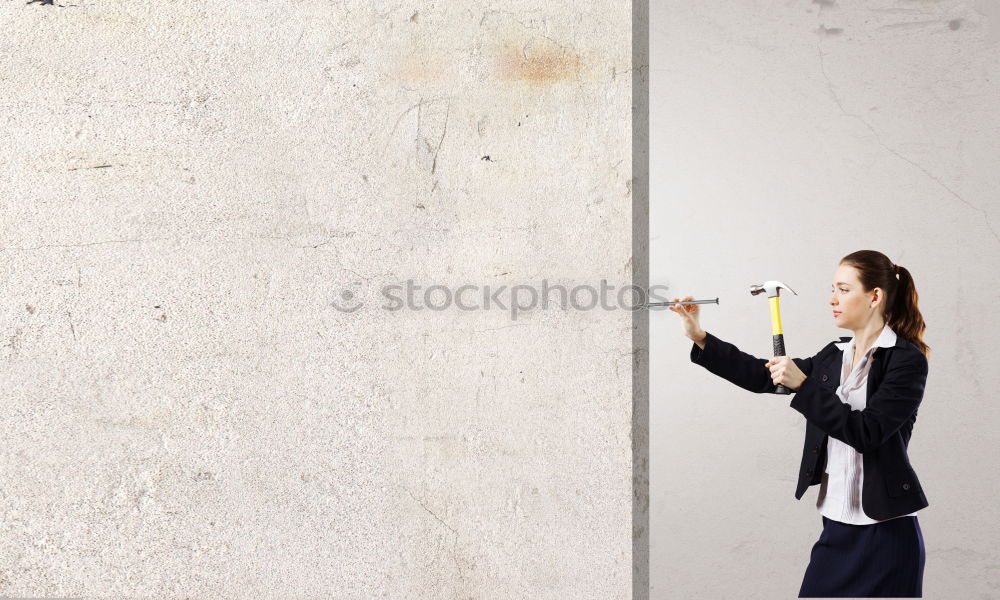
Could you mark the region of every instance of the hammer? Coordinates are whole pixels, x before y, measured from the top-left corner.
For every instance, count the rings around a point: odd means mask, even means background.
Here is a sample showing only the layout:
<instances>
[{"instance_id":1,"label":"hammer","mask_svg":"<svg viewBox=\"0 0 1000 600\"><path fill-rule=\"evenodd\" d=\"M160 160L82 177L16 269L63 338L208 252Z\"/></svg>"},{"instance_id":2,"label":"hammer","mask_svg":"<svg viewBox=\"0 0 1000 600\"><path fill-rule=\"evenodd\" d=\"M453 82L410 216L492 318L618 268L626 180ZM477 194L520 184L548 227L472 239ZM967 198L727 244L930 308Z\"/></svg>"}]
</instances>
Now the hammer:
<instances>
[{"instance_id":1,"label":"hammer","mask_svg":"<svg viewBox=\"0 0 1000 600\"><path fill-rule=\"evenodd\" d=\"M770 311L772 324L773 344L774 356L785 356L785 352L781 322L780 316L779 295L779 289L786 289L797 295L794 291L786 285L778 281L770 280L761 285L755 284L750 286L750 291L751 295L757 295L765 291L769 299ZM790 390L781 384L777 384L775 394L791 394Z\"/></svg>"}]
</instances>

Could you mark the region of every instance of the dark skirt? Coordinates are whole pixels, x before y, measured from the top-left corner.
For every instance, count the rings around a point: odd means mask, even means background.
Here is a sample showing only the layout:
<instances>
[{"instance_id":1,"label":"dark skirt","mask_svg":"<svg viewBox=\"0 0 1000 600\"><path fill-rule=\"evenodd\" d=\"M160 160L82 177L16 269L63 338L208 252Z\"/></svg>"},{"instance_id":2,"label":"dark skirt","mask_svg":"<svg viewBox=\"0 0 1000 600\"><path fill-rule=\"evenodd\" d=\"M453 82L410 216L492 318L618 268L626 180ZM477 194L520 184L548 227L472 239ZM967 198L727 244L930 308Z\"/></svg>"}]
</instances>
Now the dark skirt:
<instances>
[{"instance_id":1,"label":"dark skirt","mask_svg":"<svg viewBox=\"0 0 1000 600\"><path fill-rule=\"evenodd\" d=\"M922 533L916 516L905 516L865 525L846 524L822 516L823 529L818 541L814 544L798 597L922 597L922 582L925 560L925 549Z\"/></svg>"}]
</instances>

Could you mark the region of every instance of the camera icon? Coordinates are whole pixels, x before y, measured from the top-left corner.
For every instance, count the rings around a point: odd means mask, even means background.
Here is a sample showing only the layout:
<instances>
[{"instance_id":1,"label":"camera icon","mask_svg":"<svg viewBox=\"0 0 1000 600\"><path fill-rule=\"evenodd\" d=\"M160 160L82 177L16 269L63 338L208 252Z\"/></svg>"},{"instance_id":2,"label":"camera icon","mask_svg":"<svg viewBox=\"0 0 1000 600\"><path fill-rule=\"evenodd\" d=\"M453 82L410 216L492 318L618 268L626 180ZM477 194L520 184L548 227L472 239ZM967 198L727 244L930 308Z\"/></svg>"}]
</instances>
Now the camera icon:
<instances>
[{"instance_id":1,"label":"camera icon","mask_svg":"<svg viewBox=\"0 0 1000 600\"><path fill-rule=\"evenodd\" d=\"M351 287L346 287L339 290L335 293L334 298L330 303L337 311L348 313L352 313L358 310L364 305L357 290L361 283L360 281L354 281Z\"/></svg>"}]
</instances>

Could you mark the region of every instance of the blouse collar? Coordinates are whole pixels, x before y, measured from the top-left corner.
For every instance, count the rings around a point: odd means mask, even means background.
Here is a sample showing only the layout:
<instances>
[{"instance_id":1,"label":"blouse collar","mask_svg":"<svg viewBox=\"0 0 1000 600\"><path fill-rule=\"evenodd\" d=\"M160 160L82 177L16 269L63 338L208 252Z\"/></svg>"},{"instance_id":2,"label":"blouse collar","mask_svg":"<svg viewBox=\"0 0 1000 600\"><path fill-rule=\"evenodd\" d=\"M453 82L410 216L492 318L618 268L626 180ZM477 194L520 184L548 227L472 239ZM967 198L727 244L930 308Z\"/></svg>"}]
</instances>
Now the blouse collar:
<instances>
[{"instance_id":1,"label":"blouse collar","mask_svg":"<svg viewBox=\"0 0 1000 600\"><path fill-rule=\"evenodd\" d=\"M893 347L896 343L897 339L897 335L892 329L886 322L880 334L876 339L872 347ZM835 342L835 344L840 350L845 351L849 349L854 349L855 341L856 336L852 336L847 341Z\"/></svg>"}]
</instances>

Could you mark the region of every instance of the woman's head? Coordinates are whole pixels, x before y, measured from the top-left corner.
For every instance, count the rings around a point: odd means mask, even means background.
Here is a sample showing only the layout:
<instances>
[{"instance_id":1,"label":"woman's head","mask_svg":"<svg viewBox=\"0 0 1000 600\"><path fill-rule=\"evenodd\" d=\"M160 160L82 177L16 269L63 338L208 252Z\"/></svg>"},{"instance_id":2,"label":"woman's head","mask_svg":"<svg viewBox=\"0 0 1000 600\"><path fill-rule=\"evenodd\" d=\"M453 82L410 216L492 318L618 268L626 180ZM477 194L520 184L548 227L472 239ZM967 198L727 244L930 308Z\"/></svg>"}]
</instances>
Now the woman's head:
<instances>
[{"instance_id":1,"label":"woman's head","mask_svg":"<svg viewBox=\"0 0 1000 600\"><path fill-rule=\"evenodd\" d=\"M914 343L929 358L929 348L922 340L925 324L918 307L918 297L913 280L908 270L895 264L884 254L871 250L860 250L842 258L835 273L830 303L833 308L835 321L839 328L860 329L871 319L882 319L899 336Z\"/></svg>"}]
</instances>

